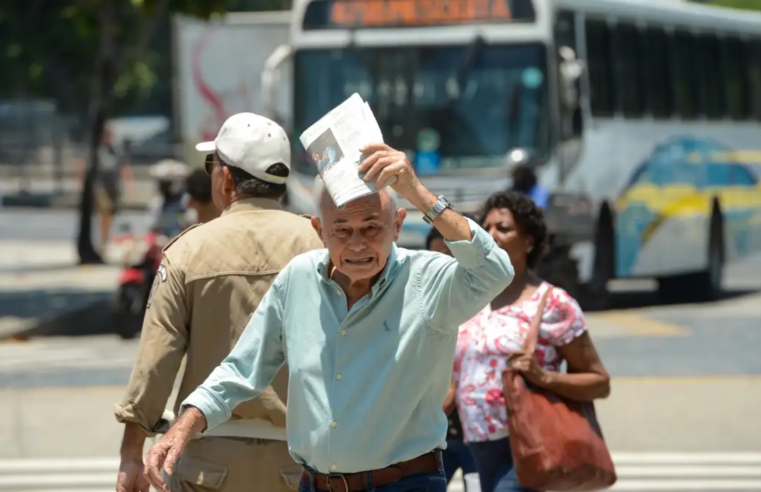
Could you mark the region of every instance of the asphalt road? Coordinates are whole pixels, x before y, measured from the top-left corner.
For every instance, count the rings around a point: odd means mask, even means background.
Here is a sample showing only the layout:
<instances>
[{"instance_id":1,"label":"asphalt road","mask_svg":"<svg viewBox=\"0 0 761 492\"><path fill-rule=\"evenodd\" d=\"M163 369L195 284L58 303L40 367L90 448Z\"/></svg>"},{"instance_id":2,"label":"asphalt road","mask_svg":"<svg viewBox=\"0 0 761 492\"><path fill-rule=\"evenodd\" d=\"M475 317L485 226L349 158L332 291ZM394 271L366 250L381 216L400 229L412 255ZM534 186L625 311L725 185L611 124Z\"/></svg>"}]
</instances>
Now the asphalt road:
<instances>
[{"instance_id":1,"label":"asphalt road","mask_svg":"<svg viewBox=\"0 0 761 492\"><path fill-rule=\"evenodd\" d=\"M613 310L586 314L590 330L604 363L613 377L612 397L597 404L599 418L621 475L620 484L612 490L671 491L705 490L716 491L761 490L761 421L757 416L761 397L761 255L728 267L725 276L726 296L718 302L689 305L661 305L648 282L616 282ZM139 342L104 335L66 338L40 338L18 343L0 343L0 490L17 490L19 484L37 484L41 472L51 481L39 490L65 490L51 484L65 482L67 490L112 490L121 429L112 418L113 403L121 400ZM77 227L76 215L70 212L8 211L0 210L0 241L21 240L42 244L71 239ZM118 219L131 225L137 233L148 225L144 214L125 213ZM459 481L451 486L451 492L462 491ZM34 459L20 464L18 458Z\"/></svg>"}]
</instances>

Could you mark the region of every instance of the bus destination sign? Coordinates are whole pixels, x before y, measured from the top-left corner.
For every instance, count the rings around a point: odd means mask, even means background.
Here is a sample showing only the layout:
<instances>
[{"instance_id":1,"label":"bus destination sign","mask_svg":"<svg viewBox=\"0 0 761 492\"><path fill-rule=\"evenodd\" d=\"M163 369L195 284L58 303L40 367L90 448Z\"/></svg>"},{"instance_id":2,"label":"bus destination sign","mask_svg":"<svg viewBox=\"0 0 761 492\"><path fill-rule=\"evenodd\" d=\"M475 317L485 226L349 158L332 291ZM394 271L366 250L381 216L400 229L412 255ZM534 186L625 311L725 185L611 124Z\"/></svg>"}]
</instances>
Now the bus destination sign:
<instances>
[{"instance_id":1,"label":"bus destination sign","mask_svg":"<svg viewBox=\"0 0 761 492\"><path fill-rule=\"evenodd\" d=\"M534 11L531 0L317 0L309 5L304 27L310 29L369 27L407 27L494 21L534 21ZM323 22L317 21L316 17L323 17ZM315 16L319 10L321 15Z\"/></svg>"}]
</instances>

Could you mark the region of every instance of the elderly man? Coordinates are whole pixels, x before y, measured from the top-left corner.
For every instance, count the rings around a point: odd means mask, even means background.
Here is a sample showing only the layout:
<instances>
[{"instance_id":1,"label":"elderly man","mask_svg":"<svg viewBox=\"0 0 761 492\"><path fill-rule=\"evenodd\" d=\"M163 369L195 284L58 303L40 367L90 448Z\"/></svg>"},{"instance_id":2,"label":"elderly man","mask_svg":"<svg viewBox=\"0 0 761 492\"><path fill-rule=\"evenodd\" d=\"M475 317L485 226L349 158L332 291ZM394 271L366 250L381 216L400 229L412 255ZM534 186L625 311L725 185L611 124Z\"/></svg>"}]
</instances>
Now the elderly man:
<instances>
[{"instance_id":1,"label":"elderly man","mask_svg":"<svg viewBox=\"0 0 761 492\"><path fill-rule=\"evenodd\" d=\"M146 474L150 482L162 491L160 468L173 475L176 463L190 437L201 431L209 432L227 420L238 403L258 396L285 362L289 364L288 439L290 453L304 468L299 490L343 492L381 489L385 491L446 491L440 448L445 446L447 419L441 407L449 387L458 326L478 312L511 282L514 273L508 256L481 227L453 211L444 197L435 196L418 181L405 155L379 143L362 150L370 155L359 168L379 189L396 177L392 185L446 237L454 258L425 251L409 251L394 246L407 212L396 208L394 191L389 189L351 202L342 209L337 209L317 178L316 194L320 215L311 221L327 248L296 256L281 273L262 301L234 350L203 384L183 402L181 419L147 455Z\"/></svg>"}]
</instances>

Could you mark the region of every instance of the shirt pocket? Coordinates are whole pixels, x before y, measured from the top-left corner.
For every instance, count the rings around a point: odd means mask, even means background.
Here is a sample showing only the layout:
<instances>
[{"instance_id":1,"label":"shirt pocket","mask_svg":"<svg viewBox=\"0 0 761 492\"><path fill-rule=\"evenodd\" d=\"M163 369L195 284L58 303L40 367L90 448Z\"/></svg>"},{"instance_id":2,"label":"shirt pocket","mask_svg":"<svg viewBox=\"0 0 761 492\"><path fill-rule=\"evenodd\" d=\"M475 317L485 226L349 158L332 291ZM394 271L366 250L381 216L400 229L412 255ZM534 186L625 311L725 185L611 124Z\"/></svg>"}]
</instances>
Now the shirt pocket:
<instances>
[{"instance_id":1,"label":"shirt pocket","mask_svg":"<svg viewBox=\"0 0 761 492\"><path fill-rule=\"evenodd\" d=\"M210 490L216 490L221 488L227 476L228 470L226 466L210 462L191 456L186 456L181 458L177 466L176 475L179 480L197 485Z\"/></svg>"}]
</instances>

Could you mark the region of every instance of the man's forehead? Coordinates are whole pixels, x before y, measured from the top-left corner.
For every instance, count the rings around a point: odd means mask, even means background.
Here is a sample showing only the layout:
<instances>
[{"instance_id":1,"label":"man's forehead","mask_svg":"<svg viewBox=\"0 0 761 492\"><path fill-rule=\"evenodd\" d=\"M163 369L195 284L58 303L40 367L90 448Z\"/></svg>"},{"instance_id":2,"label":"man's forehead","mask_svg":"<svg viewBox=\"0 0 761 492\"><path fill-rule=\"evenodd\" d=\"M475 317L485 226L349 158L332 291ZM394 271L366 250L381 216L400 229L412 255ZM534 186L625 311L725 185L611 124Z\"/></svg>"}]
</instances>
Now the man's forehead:
<instances>
[{"instance_id":1,"label":"man's forehead","mask_svg":"<svg viewBox=\"0 0 761 492\"><path fill-rule=\"evenodd\" d=\"M365 221L379 219L383 214L383 207L384 203L382 202L379 194L374 194L354 200L346 204L342 209L338 209L329 197L325 197L330 201L330 209L329 214L334 222L347 222L353 220Z\"/></svg>"}]
</instances>

